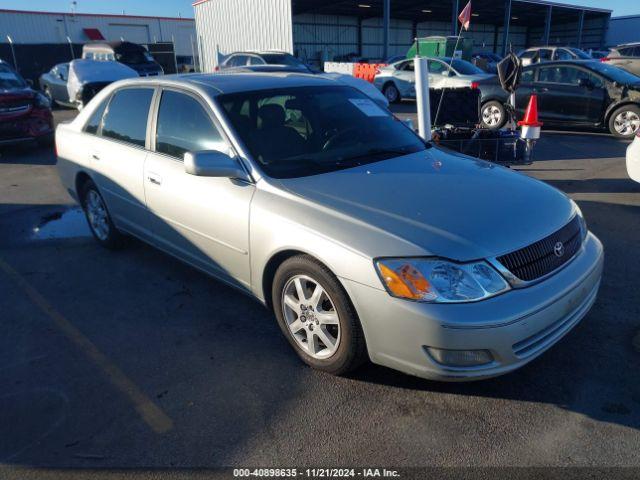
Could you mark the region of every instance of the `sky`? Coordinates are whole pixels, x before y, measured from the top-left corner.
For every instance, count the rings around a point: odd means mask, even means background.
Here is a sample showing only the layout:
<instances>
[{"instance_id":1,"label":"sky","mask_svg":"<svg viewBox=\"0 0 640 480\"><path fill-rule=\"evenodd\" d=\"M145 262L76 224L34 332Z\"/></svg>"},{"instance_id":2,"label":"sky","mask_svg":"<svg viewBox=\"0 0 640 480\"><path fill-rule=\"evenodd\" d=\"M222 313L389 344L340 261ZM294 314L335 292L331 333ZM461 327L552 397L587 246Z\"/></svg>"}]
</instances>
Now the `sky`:
<instances>
[{"instance_id":1,"label":"sky","mask_svg":"<svg viewBox=\"0 0 640 480\"><path fill-rule=\"evenodd\" d=\"M103 13L120 14L124 13L132 15L166 16L175 17L180 16L188 18L193 18L193 0L77 0L76 13ZM609 9L613 10L613 16L633 15L640 14L640 2L636 0L609 0L605 3L601 0L555 0L555 2ZM68 0L1 0L1 8L9 9L66 12L70 11L72 1Z\"/></svg>"}]
</instances>

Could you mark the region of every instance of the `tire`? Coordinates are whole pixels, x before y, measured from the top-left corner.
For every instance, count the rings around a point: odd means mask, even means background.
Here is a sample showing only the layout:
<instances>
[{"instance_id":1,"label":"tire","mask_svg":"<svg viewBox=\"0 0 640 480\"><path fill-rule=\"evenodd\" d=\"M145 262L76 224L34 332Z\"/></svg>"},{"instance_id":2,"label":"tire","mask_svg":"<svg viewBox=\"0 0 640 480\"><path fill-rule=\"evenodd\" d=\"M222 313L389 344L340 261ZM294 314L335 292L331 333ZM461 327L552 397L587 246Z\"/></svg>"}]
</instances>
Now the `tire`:
<instances>
[{"instance_id":1,"label":"tire","mask_svg":"<svg viewBox=\"0 0 640 480\"><path fill-rule=\"evenodd\" d=\"M121 248L125 243L125 237L114 225L102 196L92 180L86 180L81 187L80 195L81 203L83 209L92 234L97 241L105 248L113 250ZM104 213L99 213L100 208Z\"/></svg>"},{"instance_id":2,"label":"tire","mask_svg":"<svg viewBox=\"0 0 640 480\"><path fill-rule=\"evenodd\" d=\"M354 370L367 360L366 344L357 314L347 294L333 273L321 263L308 255L298 255L285 260L278 269L275 275L272 287L272 302L278 323L283 333L301 359L308 365L316 369L335 375L342 375ZM300 307L299 288L303 291L305 305L304 309ZM322 291L315 299L313 294L319 286ZM313 347L308 341L312 338ZM294 300L294 308L290 302ZM307 308L310 304L314 308Z\"/></svg>"},{"instance_id":3,"label":"tire","mask_svg":"<svg viewBox=\"0 0 640 480\"><path fill-rule=\"evenodd\" d=\"M640 128L640 107L632 104L628 104L614 110L609 118L608 125L610 133L619 138L631 139Z\"/></svg>"},{"instance_id":4,"label":"tire","mask_svg":"<svg viewBox=\"0 0 640 480\"><path fill-rule=\"evenodd\" d=\"M389 102L390 103L398 103L401 101L401 97L400 93L398 89L393 82L391 82L385 85L382 92Z\"/></svg>"},{"instance_id":5,"label":"tire","mask_svg":"<svg viewBox=\"0 0 640 480\"><path fill-rule=\"evenodd\" d=\"M489 101L482 105L481 110L481 123L484 128L493 129L500 129L505 124L507 119L506 110L503 104L497 101Z\"/></svg>"}]
</instances>

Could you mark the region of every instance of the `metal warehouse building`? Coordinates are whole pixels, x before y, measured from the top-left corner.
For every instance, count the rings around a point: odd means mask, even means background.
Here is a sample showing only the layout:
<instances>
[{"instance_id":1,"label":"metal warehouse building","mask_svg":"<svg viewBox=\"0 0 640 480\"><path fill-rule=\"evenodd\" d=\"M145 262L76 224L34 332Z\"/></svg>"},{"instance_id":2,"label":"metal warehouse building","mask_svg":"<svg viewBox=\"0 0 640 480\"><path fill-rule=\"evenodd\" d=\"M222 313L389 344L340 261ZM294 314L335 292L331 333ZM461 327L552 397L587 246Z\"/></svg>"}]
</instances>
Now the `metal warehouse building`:
<instances>
[{"instance_id":1,"label":"metal warehouse building","mask_svg":"<svg viewBox=\"0 0 640 480\"><path fill-rule=\"evenodd\" d=\"M640 15L613 17L610 22L610 27L608 32L606 45L610 47L625 43L640 42Z\"/></svg>"},{"instance_id":2,"label":"metal warehouse building","mask_svg":"<svg viewBox=\"0 0 640 480\"><path fill-rule=\"evenodd\" d=\"M212 70L218 63L220 56L234 51L274 49L287 51L309 61L329 61L349 55L373 59L385 59L392 55L404 55L415 37L458 34L457 16L467 0L203 0L194 3L195 17L203 70ZM516 50L530 46L546 44L598 48L605 44L611 10L575 6L536 0L473 0L473 16L470 30L463 35L474 40L475 49L503 53L511 47Z\"/></svg>"},{"instance_id":3,"label":"metal warehouse building","mask_svg":"<svg viewBox=\"0 0 640 480\"><path fill-rule=\"evenodd\" d=\"M98 14L81 14L6 10L0 9L0 58L14 65L24 77L36 82L40 75L55 65L81 56L83 45L92 40L118 41L122 39L136 43L145 44L167 71L176 69L177 59L171 50L175 49L176 56L183 56L184 63L190 64L197 61L198 54L194 19Z\"/></svg>"}]
</instances>

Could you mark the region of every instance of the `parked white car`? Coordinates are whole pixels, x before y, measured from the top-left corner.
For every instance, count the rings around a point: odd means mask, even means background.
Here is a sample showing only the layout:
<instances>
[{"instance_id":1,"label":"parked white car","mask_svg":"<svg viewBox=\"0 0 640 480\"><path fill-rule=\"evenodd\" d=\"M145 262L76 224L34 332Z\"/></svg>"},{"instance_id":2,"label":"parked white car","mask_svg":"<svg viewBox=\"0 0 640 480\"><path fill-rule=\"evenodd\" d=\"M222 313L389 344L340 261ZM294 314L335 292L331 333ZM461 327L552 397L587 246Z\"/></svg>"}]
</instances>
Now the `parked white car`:
<instances>
[{"instance_id":1,"label":"parked white car","mask_svg":"<svg viewBox=\"0 0 640 480\"><path fill-rule=\"evenodd\" d=\"M630 178L636 182L640 182L640 129L636 134L634 139L632 143L628 146L626 154L626 164L628 173Z\"/></svg>"},{"instance_id":2,"label":"parked white car","mask_svg":"<svg viewBox=\"0 0 640 480\"><path fill-rule=\"evenodd\" d=\"M471 87L474 82L478 82L496 77L495 75L489 74L467 61L459 59L442 58L430 58L428 62L429 80L429 87L433 89ZM374 84L386 97L390 103L398 102L403 99L416 99L414 63L413 59L407 59L381 68L379 73L375 76Z\"/></svg>"}]
</instances>

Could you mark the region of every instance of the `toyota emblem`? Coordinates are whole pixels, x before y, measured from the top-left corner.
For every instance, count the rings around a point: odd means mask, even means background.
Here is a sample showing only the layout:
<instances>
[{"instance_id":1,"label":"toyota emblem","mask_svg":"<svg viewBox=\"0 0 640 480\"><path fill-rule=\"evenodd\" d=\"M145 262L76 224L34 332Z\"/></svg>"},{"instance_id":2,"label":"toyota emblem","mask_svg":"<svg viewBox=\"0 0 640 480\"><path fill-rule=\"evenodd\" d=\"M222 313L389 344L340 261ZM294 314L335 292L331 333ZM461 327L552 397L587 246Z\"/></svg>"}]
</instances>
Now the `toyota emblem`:
<instances>
[{"instance_id":1,"label":"toyota emblem","mask_svg":"<svg viewBox=\"0 0 640 480\"><path fill-rule=\"evenodd\" d=\"M559 258L563 256L564 254L565 249L563 243L561 242L557 242L554 246L554 252L555 256Z\"/></svg>"}]
</instances>

